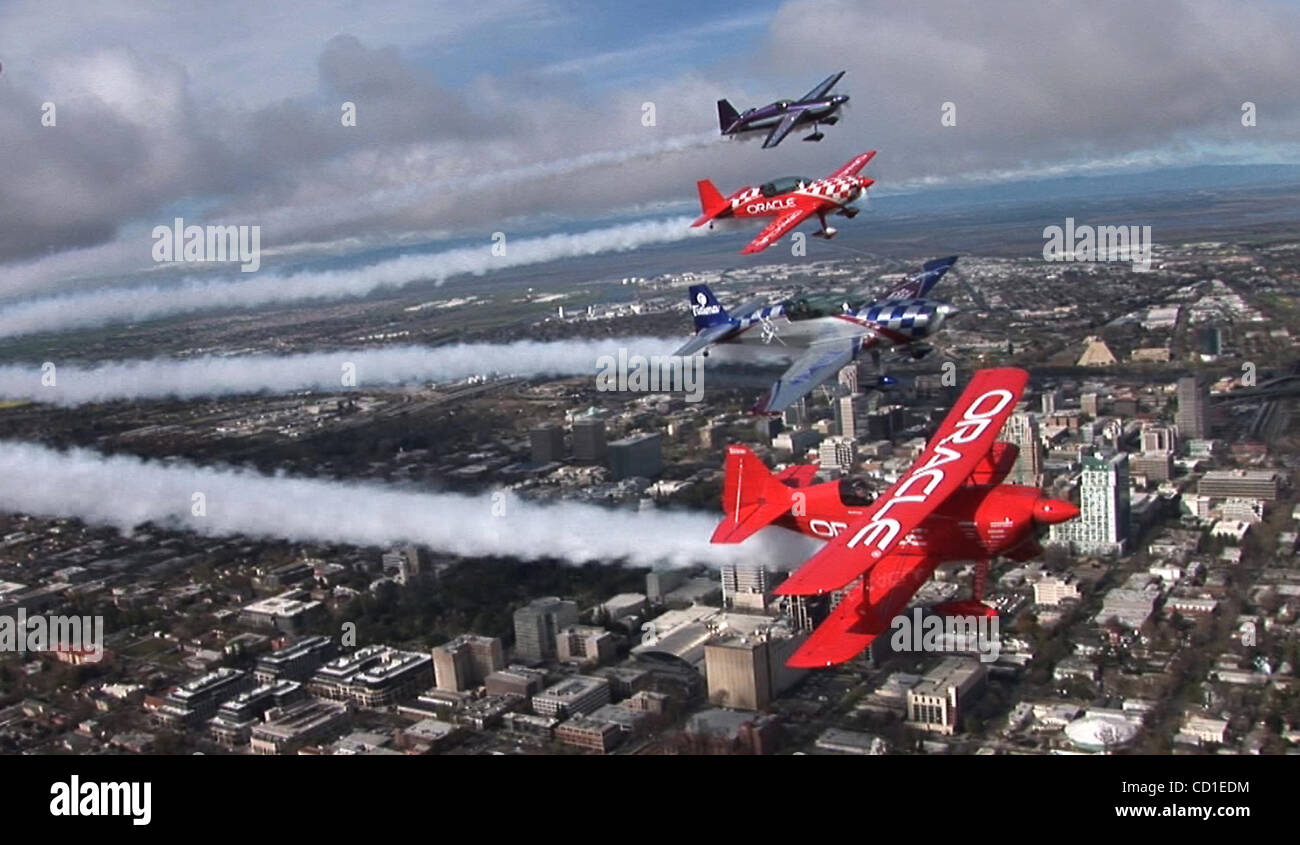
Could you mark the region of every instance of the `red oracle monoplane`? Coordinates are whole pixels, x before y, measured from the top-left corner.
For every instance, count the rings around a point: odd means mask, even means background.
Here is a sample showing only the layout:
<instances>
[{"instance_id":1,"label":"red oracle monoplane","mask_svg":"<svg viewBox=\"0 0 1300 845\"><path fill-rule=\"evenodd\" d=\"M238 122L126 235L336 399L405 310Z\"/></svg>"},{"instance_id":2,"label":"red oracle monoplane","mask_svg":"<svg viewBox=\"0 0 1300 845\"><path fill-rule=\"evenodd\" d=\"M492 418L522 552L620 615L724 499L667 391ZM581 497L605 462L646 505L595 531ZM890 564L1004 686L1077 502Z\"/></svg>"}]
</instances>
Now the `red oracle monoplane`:
<instances>
[{"instance_id":1,"label":"red oracle monoplane","mask_svg":"<svg viewBox=\"0 0 1300 845\"><path fill-rule=\"evenodd\" d=\"M860 172L876 154L875 150L856 156L827 177L814 180L798 177L787 177L755 186L745 187L725 198L707 178L696 183L703 213L691 226L697 227L718 220L734 218L775 217L740 253L747 254L761 252L811 216L816 216L822 226L813 236L830 239L837 231L827 224L827 215L836 214L851 218L857 215L859 202L865 199L867 189L874 183L873 179L859 176Z\"/></svg>"},{"instance_id":2,"label":"red oracle monoplane","mask_svg":"<svg viewBox=\"0 0 1300 845\"><path fill-rule=\"evenodd\" d=\"M939 564L952 561L975 561L976 569L973 599L939 605L933 609L947 616L995 616L997 611L981 601L990 559L998 555L1027 561L1042 552L1037 542L1038 527L1073 519L1080 511L1068 502L1046 497L1039 488L1001 484L1017 459L1017 446L995 440L1027 384L1028 374L1017 368L979 370L918 459L896 483L875 497L854 478L814 485L815 465L793 466L774 476L747 447L728 446L723 496L724 519L714 532L712 543L737 543L770 524L830 541L774 591L783 595L816 595L842 589L861 580L786 663L791 667L820 668L852 659L888 628Z\"/></svg>"}]
</instances>

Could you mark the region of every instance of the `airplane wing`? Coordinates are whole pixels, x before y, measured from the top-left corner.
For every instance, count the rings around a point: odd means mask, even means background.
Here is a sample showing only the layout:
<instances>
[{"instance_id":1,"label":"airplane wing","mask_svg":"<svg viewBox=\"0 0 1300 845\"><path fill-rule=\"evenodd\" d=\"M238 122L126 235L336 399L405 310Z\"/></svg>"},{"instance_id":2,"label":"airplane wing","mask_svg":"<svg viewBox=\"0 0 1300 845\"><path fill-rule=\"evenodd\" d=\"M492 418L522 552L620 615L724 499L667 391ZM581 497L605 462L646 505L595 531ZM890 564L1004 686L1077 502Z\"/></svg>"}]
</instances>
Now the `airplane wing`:
<instances>
[{"instance_id":1,"label":"airplane wing","mask_svg":"<svg viewBox=\"0 0 1300 845\"><path fill-rule=\"evenodd\" d=\"M821 668L851 659L872 643L876 637L890 629L893 619L900 614L941 561L936 557L894 552L867 573L866 590L854 589L787 661L786 665L795 668Z\"/></svg>"},{"instance_id":2,"label":"airplane wing","mask_svg":"<svg viewBox=\"0 0 1300 845\"><path fill-rule=\"evenodd\" d=\"M774 147L780 143L795 127L802 113L798 111L793 111L785 114L782 120L767 136L762 145L763 149Z\"/></svg>"},{"instance_id":3,"label":"airplane wing","mask_svg":"<svg viewBox=\"0 0 1300 845\"><path fill-rule=\"evenodd\" d=\"M769 224L742 250L740 254L750 254L760 252L776 242L787 233L801 223L815 211L815 206L808 204L790 209Z\"/></svg>"},{"instance_id":4,"label":"airplane wing","mask_svg":"<svg viewBox=\"0 0 1300 845\"><path fill-rule=\"evenodd\" d=\"M877 152L873 150L866 153L860 154L852 159L840 168L828 176L827 179L844 176L855 176L873 159Z\"/></svg>"},{"instance_id":5,"label":"airplane wing","mask_svg":"<svg viewBox=\"0 0 1300 845\"><path fill-rule=\"evenodd\" d=\"M835 376L840 370L854 359L858 341L856 337L845 336L831 341L823 341L814 343L796 359L773 385L768 394L755 405L754 413L778 413L825 381Z\"/></svg>"},{"instance_id":6,"label":"airplane wing","mask_svg":"<svg viewBox=\"0 0 1300 845\"><path fill-rule=\"evenodd\" d=\"M806 94L799 102L821 99L835 86L845 73L845 71L841 71L829 77Z\"/></svg>"},{"instance_id":7,"label":"airplane wing","mask_svg":"<svg viewBox=\"0 0 1300 845\"><path fill-rule=\"evenodd\" d=\"M1028 372L1013 367L978 371L920 457L892 487L874 501L863 514L815 554L774 592L785 595L818 594L838 589L875 566L900 547L900 543L981 465L1027 384Z\"/></svg>"}]
</instances>

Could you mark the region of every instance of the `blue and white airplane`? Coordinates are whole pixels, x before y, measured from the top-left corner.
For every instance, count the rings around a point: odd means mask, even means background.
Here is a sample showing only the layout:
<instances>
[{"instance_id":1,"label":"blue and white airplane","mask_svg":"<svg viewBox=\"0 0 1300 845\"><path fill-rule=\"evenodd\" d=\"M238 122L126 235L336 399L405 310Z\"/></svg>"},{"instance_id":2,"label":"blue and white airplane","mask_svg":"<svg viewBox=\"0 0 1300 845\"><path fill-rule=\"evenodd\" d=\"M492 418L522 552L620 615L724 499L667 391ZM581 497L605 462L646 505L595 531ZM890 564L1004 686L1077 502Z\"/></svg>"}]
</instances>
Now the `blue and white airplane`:
<instances>
[{"instance_id":1,"label":"blue and white airplane","mask_svg":"<svg viewBox=\"0 0 1300 845\"><path fill-rule=\"evenodd\" d=\"M674 354L688 356L717 344L749 346L779 343L800 353L752 410L759 414L776 414L829 379L862 354L870 353L878 365L881 351L897 350L919 360L933 349L922 341L936 333L956 309L951 305L926 298L929 291L957 260L957 255L927 262L921 271L911 275L881 299L857 307L841 301L837 307L800 298L770 305L754 299L729 313L721 305L707 285L690 286L689 291L696 335ZM882 385L890 382L882 376Z\"/></svg>"}]
</instances>

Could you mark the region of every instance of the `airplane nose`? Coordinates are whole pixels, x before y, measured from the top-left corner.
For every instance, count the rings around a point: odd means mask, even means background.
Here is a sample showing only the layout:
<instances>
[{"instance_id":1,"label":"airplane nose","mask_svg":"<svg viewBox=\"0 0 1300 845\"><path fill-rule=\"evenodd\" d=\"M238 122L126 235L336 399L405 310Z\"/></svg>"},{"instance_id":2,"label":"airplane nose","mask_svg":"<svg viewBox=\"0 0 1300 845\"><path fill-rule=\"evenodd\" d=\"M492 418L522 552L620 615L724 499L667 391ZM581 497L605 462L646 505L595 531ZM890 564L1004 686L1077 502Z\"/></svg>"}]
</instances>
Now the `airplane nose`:
<instances>
[{"instance_id":1,"label":"airplane nose","mask_svg":"<svg viewBox=\"0 0 1300 845\"><path fill-rule=\"evenodd\" d=\"M873 185L875 180L871 178L860 178L860 184L863 189L868 188Z\"/></svg>"},{"instance_id":2,"label":"airplane nose","mask_svg":"<svg viewBox=\"0 0 1300 845\"><path fill-rule=\"evenodd\" d=\"M1066 501L1041 497L1034 503L1034 517L1037 522L1048 524L1062 523L1074 518L1080 514L1078 507Z\"/></svg>"}]
</instances>

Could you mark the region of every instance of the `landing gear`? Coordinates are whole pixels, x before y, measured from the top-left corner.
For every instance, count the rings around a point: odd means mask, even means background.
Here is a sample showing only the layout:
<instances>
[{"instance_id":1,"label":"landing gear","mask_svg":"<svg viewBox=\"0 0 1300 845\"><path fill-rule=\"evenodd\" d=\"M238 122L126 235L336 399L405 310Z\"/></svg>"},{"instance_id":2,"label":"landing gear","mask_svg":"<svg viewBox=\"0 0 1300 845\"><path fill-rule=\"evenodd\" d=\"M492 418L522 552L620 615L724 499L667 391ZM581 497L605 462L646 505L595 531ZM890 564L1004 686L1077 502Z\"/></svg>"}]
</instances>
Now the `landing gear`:
<instances>
[{"instance_id":1,"label":"landing gear","mask_svg":"<svg viewBox=\"0 0 1300 845\"><path fill-rule=\"evenodd\" d=\"M849 219L855 218L861 209L850 207L846 207L841 210L841 213Z\"/></svg>"},{"instance_id":2,"label":"landing gear","mask_svg":"<svg viewBox=\"0 0 1300 845\"><path fill-rule=\"evenodd\" d=\"M820 231L812 233L814 236L829 240L837 233L836 229L827 225L825 214L819 213L818 217L822 227Z\"/></svg>"},{"instance_id":3,"label":"landing gear","mask_svg":"<svg viewBox=\"0 0 1300 845\"><path fill-rule=\"evenodd\" d=\"M801 139L807 142L816 142L820 141L824 138L824 134L818 131L814 131L814 133Z\"/></svg>"}]
</instances>

